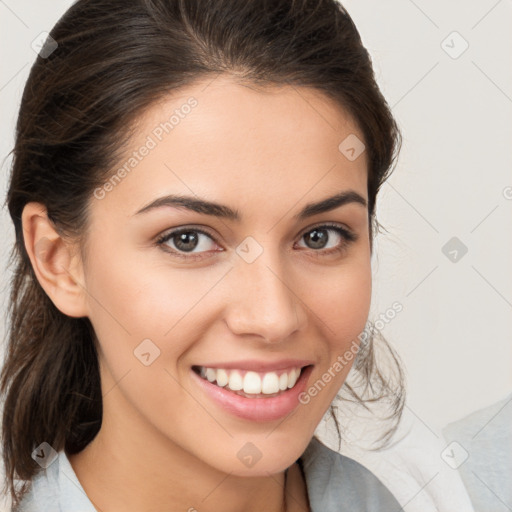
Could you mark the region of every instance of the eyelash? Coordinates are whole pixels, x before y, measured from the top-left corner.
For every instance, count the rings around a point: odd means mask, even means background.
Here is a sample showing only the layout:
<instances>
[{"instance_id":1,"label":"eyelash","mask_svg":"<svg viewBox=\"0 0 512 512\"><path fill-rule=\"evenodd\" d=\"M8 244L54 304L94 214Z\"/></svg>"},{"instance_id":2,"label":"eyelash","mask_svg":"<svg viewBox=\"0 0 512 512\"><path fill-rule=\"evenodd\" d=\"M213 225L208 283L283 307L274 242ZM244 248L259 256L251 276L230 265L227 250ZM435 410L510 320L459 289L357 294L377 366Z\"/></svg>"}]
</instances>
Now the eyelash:
<instances>
[{"instance_id":1,"label":"eyelash","mask_svg":"<svg viewBox=\"0 0 512 512\"><path fill-rule=\"evenodd\" d=\"M316 230L334 230L344 241L334 248L324 250L320 249L309 249L314 253L316 257L328 256L339 253L347 249L348 246L359 238L356 234L343 227L333 224L328 223L312 227L302 233L299 240L303 238L306 234ZM203 253L189 253L181 252L163 245L175 236L184 233L191 232L203 234L218 244L217 240L208 232L202 229L194 227L177 228L157 238L156 245L166 252L187 260L195 260L204 259Z\"/></svg>"}]
</instances>

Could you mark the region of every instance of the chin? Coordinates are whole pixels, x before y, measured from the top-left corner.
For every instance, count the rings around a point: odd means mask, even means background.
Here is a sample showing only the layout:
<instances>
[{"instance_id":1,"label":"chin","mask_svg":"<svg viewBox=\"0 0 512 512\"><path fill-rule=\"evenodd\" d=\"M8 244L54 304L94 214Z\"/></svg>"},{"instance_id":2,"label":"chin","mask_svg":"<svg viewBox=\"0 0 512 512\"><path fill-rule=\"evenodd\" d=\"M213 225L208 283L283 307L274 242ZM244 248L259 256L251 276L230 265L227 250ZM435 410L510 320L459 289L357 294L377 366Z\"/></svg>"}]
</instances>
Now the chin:
<instances>
[{"instance_id":1,"label":"chin","mask_svg":"<svg viewBox=\"0 0 512 512\"><path fill-rule=\"evenodd\" d=\"M244 436L243 440L236 440L231 443L232 448L228 447L219 454L221 458L217 460L215 465L223 472L242 477L265 477L271 474L276 474L284 471L296 462L303 454L313 435L303 434L294 436L274 433L270 430L258 436ZM234 452L234 456L225 457L228 452Z\"/></svg>"}]
</instances>

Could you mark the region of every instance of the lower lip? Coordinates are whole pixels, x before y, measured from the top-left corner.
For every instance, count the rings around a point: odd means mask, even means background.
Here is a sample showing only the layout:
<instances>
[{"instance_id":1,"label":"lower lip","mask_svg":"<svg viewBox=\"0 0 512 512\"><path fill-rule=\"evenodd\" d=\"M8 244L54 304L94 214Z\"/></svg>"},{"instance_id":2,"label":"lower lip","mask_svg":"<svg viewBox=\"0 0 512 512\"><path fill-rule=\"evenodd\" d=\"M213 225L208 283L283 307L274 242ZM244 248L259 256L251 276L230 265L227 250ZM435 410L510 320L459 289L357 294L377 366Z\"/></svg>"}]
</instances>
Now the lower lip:
<instances>
[{"instance_id":1,"label":"lower lip","mask_svg":"<svg viewBox=\"0 0 512 512\"><path fill-rule=\"evenodd\" d=\"M309 366L303 369L294 387L283 392L278 396L266 398L246 398L224 388L222 388L202 378L191 369L192 376L198 384L207 395L211 399L225 410L237 417L253 421L263 422L277 420L290 414L299 404L299 396L304 390L313 367Z\"/></svg>"}]
</instances>

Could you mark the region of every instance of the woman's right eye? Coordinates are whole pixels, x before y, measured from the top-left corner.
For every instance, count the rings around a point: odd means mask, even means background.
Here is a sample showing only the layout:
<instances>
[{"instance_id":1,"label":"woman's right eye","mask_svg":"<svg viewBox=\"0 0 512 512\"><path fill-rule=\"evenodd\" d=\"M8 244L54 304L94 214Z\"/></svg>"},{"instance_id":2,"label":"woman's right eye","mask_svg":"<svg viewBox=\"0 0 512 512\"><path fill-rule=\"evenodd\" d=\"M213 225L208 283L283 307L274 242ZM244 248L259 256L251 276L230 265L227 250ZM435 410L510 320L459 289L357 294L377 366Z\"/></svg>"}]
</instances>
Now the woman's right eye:
<instances>
[{"instance_id":1,"label":"woman's right eye","mask_svg":"<svg viewBox=\"0 0 512 512\"><path fill-rule=\"evenodd\" d=\"M212 236L202 230L195 228L182 228L168 232L160 237L156 243L160 246L165 246L164 250L169 251L181 257L188 258L192 258L196 259L200 253L212 251L218 252L218 246Z\"/></svg>"}]
</instances>

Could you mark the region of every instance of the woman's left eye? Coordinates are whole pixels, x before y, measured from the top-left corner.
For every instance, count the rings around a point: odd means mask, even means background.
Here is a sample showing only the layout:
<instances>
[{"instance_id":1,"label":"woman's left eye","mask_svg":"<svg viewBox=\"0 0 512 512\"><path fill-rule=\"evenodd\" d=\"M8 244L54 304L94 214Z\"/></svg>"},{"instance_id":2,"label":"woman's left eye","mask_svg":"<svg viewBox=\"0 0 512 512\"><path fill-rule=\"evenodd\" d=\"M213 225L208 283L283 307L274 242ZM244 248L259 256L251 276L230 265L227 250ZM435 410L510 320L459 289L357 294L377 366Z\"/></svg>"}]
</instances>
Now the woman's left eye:
<instances>
[{"instance_id":1,"label":"woman's left eye","mask_svg":"<svg viewBox=\"0 0 512 512\"><path fill-rule=\"evenodd\" d=\"M304 240L306 244L306 248L313 249L317 251L322 250L327 250L329 253L344 249L349 243L355 241L358 237L353 233L346 229L336 225L323 225L311 229L302 235L301 240Z\"/></svg>"}]
</instances>

